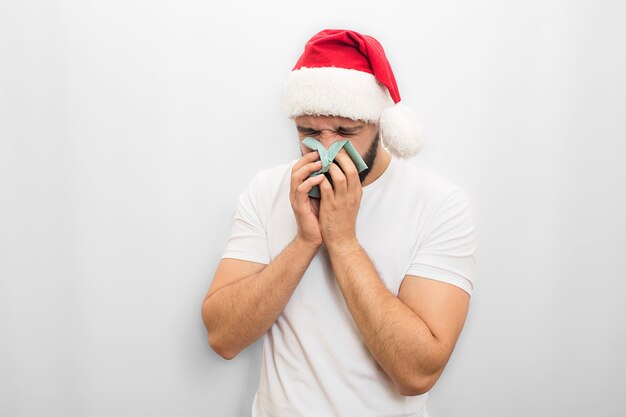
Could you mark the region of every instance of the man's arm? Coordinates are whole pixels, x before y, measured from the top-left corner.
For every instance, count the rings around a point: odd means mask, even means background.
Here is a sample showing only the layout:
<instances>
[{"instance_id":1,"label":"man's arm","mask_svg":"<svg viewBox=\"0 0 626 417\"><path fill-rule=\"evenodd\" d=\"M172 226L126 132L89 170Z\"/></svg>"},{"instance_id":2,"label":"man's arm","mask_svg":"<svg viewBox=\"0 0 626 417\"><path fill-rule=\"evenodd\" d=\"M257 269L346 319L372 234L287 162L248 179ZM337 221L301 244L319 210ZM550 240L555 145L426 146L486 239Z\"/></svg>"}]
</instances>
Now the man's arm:
<instances>
[{"instance_id":1,"label":"man's arm","mask_svg":"<svg viewBox=\"0 0 626 417\"><path fill-rule=\"evenodd\" d=\"M362 247L355 241L351 243L328 247L330 259L339 285L355 323L363 335L367 347L381 366L394 382L401 394L407 396L419 395L429 391L441 374L453 350L465 320L469 304L469 294L453 285L424 278L406 275L397 298L385 287L371 261Z\"/></svg>"},{"instance_id":2,"label":"man's arm","mask_svg":"<svg viewBox=\"0 0 626 417\"><path fill-rule=\"evenodd\" d=\"M219 354L226 359L232 359L246 347L253 343L267 331L280 315L319 247L307 243L296 237L274 260L260 271L240 279L215 291L209 290L202 305L202 319L208 331L209 344Z\"/></svg>"},{"instance_id":3,"label":"man's arm","mask_svg":"<svg viewBox=\"0 0 626 417\"><path fill-rule=\"evenodd\" d=\"M335 157L342 169L331 164L329 171L333 181L333 187L326 178L319 184L321 195L319 222L321 234L326 245L337 280L349 310L371 353L394 382L402 395L418 395L427 392L440 376L450 356L465 320L469 304L469 294L462 289L453 285L406 274L397 298L385 287L369 257L360 245L356 237L356 220L363 192L356 167L343 148ZM441 209L437 225L446 225L445 229L449 230L452 224L455 231L452 237L440 230L431 231L431 240L425 244L447 262L451 256L467 268L473 256L473 227L466 199L459 200L447 199L449 206ZM457 242L462 253L450 253L450 240ZM458 205L464 209L463 216L459 216ZM455 193L456 198L464 196Z\"/></svg>"},{"instance_id":4,"label":"man's arm","mask_svg":"<svg viewBox=\"0 0 626 417\"><path fill-rule=\"evenodd\" d=\"M219 354L226 359L232 359L242 350L268 331L281 313L322 242L316 212L308 195L311 189L325 179L325 175L309 176L322 166L318 152L308 152L292 166L289 198L298 228L295 238L278 256L261 270L257 264L241 262L238 271L226 271L221 261L212 285L202 305L201 314L208 332L209 345ZM237 233L231 234L230 249L234 249L253 246L259 254L267 250L266 233L257 204L259 191L257 182L252 182L246 193L242 194L233 229Z\"/></svg>"}]
</instances>

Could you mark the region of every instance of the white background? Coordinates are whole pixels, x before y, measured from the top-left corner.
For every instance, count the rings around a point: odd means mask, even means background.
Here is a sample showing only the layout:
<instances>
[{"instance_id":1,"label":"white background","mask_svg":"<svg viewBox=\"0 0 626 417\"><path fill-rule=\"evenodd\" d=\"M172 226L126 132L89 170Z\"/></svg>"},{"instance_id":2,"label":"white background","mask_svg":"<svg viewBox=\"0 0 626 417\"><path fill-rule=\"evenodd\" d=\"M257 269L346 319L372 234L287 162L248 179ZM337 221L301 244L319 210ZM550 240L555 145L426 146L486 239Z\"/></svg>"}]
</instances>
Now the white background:
<instances>
[{"instance_id":1,"label":"white background","mask_svg":"<svg viewBox=\"0 0 626 417\"><path fill-rule=\"evenodd\" d=\"M185 416L248 417L260 370L260 340L228 362L210 350L199 309L223 250L239 193L256 172L299 156L295 129L282 112L282 85L308 38L323 28L350 28L376 37L386 49L404 99L421 117L428 138L423 151L413 161L464 187L473 201L478 233L476 287L465 327L446 370L430 394L428 407L432 417L625 416L624 386L626 339L625 271L626 229L626 33L623 1L470 1L395 2L333 1L271 3L248 1L231 5L207 1L2 1L0 8L0 416Z\"/></svg>"}]
</instances>

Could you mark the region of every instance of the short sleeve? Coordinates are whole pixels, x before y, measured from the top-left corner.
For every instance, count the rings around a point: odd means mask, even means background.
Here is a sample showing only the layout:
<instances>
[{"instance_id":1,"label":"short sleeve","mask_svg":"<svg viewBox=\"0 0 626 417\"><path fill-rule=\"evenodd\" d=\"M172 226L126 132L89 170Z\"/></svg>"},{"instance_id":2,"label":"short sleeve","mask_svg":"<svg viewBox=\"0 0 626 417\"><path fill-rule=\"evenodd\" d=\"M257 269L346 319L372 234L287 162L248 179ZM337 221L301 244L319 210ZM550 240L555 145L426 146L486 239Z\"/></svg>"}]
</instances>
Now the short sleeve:
<instances>
[{"instance_id":1,"label":"short sleeve","mask_svg":"<svg viewBox=\"0 0 626 417\"><path fill-rule=\"evenodd\" d=\"M463 189L457 188L446 197L435 212L428 223L428 230L422 243L418 248L406 273L412 275L443 281L459 287L464 290L471 296L474 286L474 273L476 244L475 223L469 198Z\"/></svg>"},{"instance_id":2,"label":"short sleeve","mask_svg":"<svg viewBox=\"0 0 626 417\"><path fill-rule=\"evenodd\" d=\"M266 225L267 213L267 206L262 203L269 198L266 179L263 171L256 175L239 196L237 208L232 219L230 234L221 258L232 258L267 264L271 261L269 254Z\"/></svg>"}]
</instances>

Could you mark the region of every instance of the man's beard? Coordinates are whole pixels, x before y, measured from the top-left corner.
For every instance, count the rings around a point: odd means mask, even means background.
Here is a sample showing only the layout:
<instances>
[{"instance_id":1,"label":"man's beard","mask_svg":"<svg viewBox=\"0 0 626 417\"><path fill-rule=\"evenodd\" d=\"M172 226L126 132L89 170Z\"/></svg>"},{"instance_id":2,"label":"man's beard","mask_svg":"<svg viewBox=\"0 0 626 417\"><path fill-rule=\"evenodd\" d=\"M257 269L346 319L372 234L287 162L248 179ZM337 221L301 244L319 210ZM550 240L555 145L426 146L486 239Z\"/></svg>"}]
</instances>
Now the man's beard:
<instances>
[{"instance_id":1,"label":"man's beard","mask_svg":"<svg viewBox=\"0 0 626 417\"><path fill-rule=\"evenodd\" d=\"M365 155L363 159L368 168L364 169L363 171L359 173L360 182L363 183L366 178L370 173L377 155L378 146L380 140L379 131L377 131L375 137Z\"/></svg>"},{"instance_id":2,"label":"man's beard","mask_svg":"<svg viewBox=\"0 0 626 417\"><path fill-rule=\"evenodd\" d=\"M364 161L368 168L365 169L359 173L360 182L362 184L369 174L373 165L377 155L378 147L380 140L379 131L377 131L375 137L370 146L366 152L365 156L362 156L363 161ZM301 155L304 156L304 155L301 149Z\"/></svg>"}]
</instances>

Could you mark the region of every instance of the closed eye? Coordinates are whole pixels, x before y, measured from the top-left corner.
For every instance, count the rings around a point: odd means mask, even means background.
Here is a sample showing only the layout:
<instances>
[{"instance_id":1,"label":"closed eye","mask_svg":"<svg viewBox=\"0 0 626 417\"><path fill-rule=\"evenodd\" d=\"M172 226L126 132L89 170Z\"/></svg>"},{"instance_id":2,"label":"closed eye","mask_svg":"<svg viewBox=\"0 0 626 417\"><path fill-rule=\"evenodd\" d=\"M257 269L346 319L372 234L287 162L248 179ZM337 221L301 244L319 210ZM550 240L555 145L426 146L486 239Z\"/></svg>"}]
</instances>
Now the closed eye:
<instances>
[{"instance_id":1,"label":"closed eye","mask_svg":"<svg viewBox=\"0 0 626 417\"><path fill-rule=\"evenodd\" d=\"M359 133L363 126L356 126L352 128L341 128L337 129L334 133L341 136L353 136ZM299 133L305 136L313 136L320 135L321 131L299 126L298 125L297 129Z\"/></svg>"},{"instance_id":2,"label":"closed eye","mask_svg":"<svg viewBox=\"0 0 626 417\"><path fill-rule=\"evenodd\" d=\"M356 132L350 132L339 130L338 133L339 135L344 136L351 136L356 134Z\"/></svg>"},{"instance_id":3,"label":"closed eye","mask_svg":"<svg viewBox=\"0 0 626 417\"><path fill-rule=\"evenodd\" d=\"M317 131L310 129L302 128L298 127L298 131L302 134L306 136L313 136L319 134L319 131Z\"/></svg>"}]
</instances>

